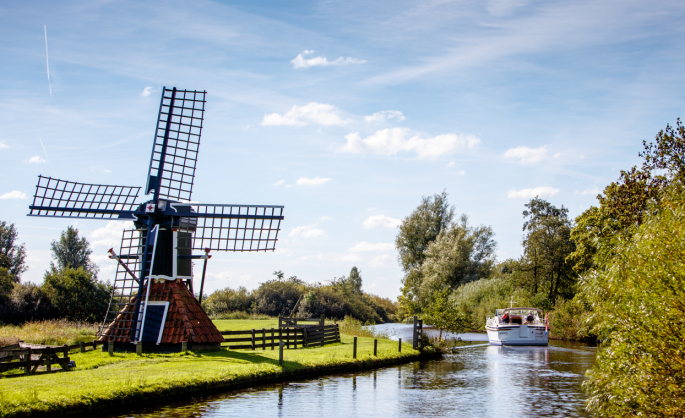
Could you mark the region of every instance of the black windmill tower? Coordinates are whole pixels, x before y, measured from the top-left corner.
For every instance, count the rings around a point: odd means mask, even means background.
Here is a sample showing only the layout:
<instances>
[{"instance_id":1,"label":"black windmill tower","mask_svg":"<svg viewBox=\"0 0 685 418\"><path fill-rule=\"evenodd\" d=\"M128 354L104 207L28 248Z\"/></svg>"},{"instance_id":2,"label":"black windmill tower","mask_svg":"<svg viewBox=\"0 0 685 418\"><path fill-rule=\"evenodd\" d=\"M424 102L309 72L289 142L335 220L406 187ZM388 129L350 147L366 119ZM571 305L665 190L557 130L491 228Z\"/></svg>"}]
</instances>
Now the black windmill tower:
<instances>
[{"instance_id":1,"label":"black windmill tower","mask_svg":"<svg viewBox=\"0 0 685 418\"><path fill-rule=\"evenodd\" d=\"M141 187L118 186L78 183L40 176L29 216L131 220L135 228L124 230L119 254L110 248L110 258L118 261L111 302L103 324L100 340L114 342L126 350L125 343L143 342L148 345L175 345L184 341L201 346L218 346L223 339L193 295L193 260L204 260L200 290L201 300L209 251L253 252L274 250L283 215L283 206L203 204L192 203L191 198L204 115L206 92L163 88L162 96L145 193L152 199L142 202L136 202Z\"/></svg>"}]
</instances>

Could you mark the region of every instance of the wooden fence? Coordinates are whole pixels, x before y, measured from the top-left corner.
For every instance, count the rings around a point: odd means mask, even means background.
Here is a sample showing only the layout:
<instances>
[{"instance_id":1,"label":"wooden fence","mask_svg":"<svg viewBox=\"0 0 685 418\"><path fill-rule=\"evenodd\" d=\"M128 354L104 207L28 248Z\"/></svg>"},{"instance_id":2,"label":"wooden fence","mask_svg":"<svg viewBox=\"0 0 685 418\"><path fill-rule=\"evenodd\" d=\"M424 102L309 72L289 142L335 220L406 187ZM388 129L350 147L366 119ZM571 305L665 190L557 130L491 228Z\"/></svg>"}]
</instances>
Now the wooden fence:
<instances>
[{"instance_id":1,"label":"wooden fence","mask_svg":"<svg viewBox=\"0 0 685 418\"><path fill-rule=\"evenodd\" d=\"M59 371L66 371L70 369L70 364L71 360L68 356L69 351L78 349L84 353L89 346L94 351L102 342L95 340L91 342L53 347L23 347L19 344L9 345L11 346L0 347L0 373L16 369L24 369L24 374L17 374L7 375L4 377L22 376L20 375L39 373L49 373ZM53 365L59 366L60 370L52 370ZM37 371L42 366L46 370ZM62 354L61 358L57 355Z\"/></svg>"},{"instance_id":2,"label":"wooden fence","mask_svg":"<svg viewBox=\"0 0 685 418\"><path fill-rule=\"evenodd\" d=\"M273 328L267 329L266 328L241 331L222 331L225 341L221 346L230 349L260 349L264 350L268 349L275 350L278 346L280 341L284 342L286 348L291 348L295 349L304 347L328 344L340 342L340 336L338 324L317 326Z\"/></svg>"}]
</instances>

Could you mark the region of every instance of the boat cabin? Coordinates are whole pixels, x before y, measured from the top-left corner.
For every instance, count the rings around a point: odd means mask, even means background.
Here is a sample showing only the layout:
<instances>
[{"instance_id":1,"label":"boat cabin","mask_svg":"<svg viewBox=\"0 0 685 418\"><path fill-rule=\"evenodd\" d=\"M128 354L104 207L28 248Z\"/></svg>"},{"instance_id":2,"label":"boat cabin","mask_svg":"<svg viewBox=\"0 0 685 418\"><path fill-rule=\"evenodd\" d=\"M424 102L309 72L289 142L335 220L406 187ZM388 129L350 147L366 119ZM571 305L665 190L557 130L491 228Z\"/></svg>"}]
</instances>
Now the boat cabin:
<instances>
[{"instance_id":1,"label":"boat cabin","mask_svg":"<svg viewBox=\"0 0 685 418\"><path fill-rule=\"evenodd\" d=\"M515 325L543 325L543 322L541 318L543 315L543 311L536 308L529 308L515 308L497 309L496 313L499 323L505 323Z\"/></svg>"}]
</instances>

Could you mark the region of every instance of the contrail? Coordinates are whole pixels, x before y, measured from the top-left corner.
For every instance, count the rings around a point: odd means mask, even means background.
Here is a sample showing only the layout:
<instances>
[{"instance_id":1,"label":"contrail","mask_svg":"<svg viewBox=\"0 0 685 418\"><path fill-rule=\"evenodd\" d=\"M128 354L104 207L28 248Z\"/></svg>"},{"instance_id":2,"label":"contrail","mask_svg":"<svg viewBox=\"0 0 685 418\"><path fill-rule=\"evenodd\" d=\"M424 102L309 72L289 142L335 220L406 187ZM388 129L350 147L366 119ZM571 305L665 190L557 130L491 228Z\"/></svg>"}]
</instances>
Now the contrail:
<instances>
[{"instance_id":1,"label":"contrail","mask_svg":"<svg viewBox=\"0 0 685 418\"><path fill-rule=\"evenodd\" d=\"M57 176L53 166L52 165L49 159L48 155L44 146L40 137L39 140L46 156L46 158L52 170L56 178Z\"/></svg>"},{"instance_id":2,"label":"contrail","mask_svg":"<svg viewBox=\"0 0 685 418\"><path fill-rule=\"evenodd\" d=\"M51 85L49 71L49 64L48 51L47 32L46 25L44 25L45 40L46 48L46 55L47 75L49 84L50 94L52 97Z\"/></svg>"}]
</instances>

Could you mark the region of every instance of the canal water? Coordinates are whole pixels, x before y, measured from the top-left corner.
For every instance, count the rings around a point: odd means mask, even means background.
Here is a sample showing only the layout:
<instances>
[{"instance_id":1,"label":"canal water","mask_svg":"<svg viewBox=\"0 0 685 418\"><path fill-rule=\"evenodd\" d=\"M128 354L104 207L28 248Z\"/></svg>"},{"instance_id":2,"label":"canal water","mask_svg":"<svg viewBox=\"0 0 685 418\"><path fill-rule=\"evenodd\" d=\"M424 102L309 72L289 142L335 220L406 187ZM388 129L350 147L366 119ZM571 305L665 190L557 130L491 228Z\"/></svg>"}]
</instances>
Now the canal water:
<instances>
[{"instance_id":1,"label":"canal water","mask_svg":"<svg viewBox=\"0 0 685 418\"><path fill-rule=\"evenodd\" d=\"M248 390L223 393L174 404L132 411L119 417L285 417L320 416L325 418L340 417L491 417L495 418L516 417L585 417L584 406L585 396L581 388L585 372L594 363L597 347L588 344L551 341L549 347L501 347L488 345L486 334L458 334L451 337L465 341L471 341L471 345L461 346L439 360L417 362L364 372L349 373L279 384L267 385ZM411 325L388 324L376 326L376 329L407 341L411 338Z\"/></svg>"}]
</instances>

